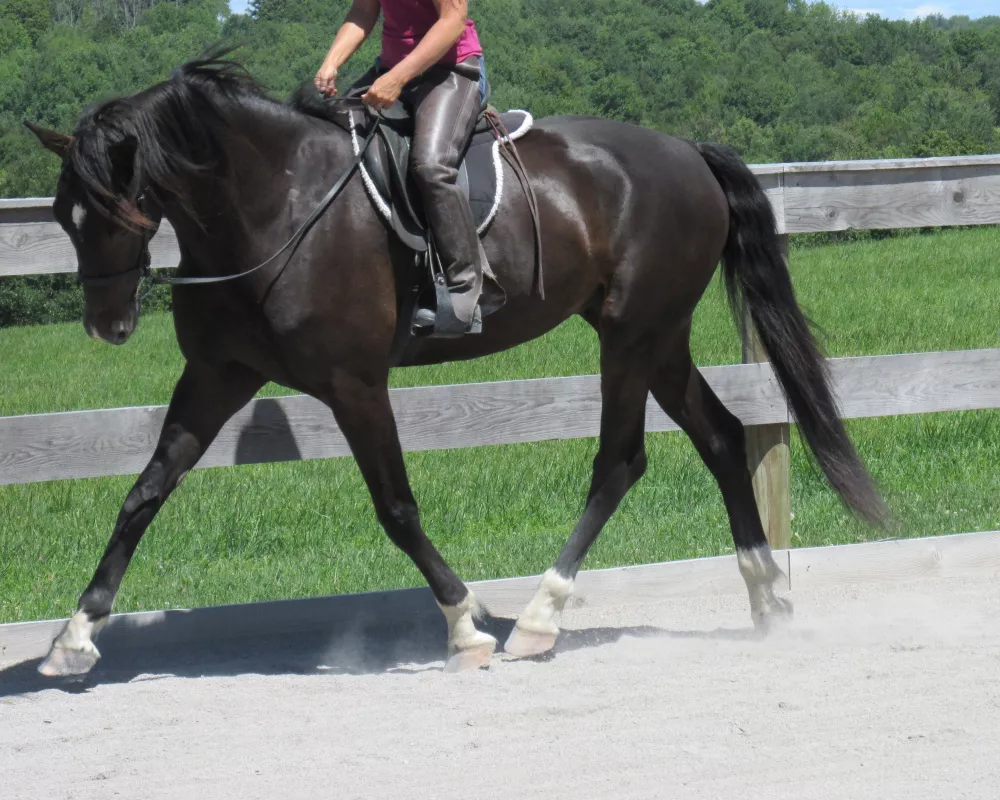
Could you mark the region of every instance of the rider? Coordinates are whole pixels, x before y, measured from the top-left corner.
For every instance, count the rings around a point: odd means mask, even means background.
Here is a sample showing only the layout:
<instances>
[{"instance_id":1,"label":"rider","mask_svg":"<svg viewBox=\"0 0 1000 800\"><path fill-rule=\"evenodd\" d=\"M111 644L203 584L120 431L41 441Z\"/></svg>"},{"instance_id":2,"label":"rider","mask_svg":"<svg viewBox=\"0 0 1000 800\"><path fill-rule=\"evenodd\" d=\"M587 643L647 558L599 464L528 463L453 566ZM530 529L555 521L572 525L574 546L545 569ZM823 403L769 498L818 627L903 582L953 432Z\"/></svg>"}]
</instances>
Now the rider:
<instances>
[{"instance_id":1,"label":"rider","mask_svg":"<svg viewBox=\"0 0 1000 800\"><path fill-rule=\"evenodd\" d=\"M412 109L415 121L410 170L424 200L425 213L446 278L454 313L465 332L473 330L482 283L480 247L470 207L457 183L459 161L474 129L484 99L483 54L474 22L468 18L467 0L355 0L314 80L317 91L331 96L337 93L336 80L339 69L367 38L382 12L383 18L381 53L372 72L376 78L361 100L373 110L388 108L402 96ZM434 312L423 308L414 320L417 324L434 325Z\"/></svg>"}]
</instances>

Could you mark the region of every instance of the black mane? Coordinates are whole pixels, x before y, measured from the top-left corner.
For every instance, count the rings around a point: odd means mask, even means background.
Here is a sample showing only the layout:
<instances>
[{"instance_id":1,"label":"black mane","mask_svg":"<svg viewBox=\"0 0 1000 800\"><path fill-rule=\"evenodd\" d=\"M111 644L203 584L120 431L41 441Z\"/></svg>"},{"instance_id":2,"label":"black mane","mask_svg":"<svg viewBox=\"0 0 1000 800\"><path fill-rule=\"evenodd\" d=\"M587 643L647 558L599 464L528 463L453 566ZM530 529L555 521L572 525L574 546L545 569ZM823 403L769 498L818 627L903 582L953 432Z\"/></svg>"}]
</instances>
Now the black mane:
<instances>
[{"instance_id":1,"label":"black mane","mask_svg":"<svg viewBox=\"0 0 1000 800\"><path fill-rule=\"evenodd\" d=\"M301 84L286 101L286 106L299 113L318 119L336 124L343 127L343 111L330 103L315 88L311 82L307 81Z\"/></svg>"},{"instance_id":2,"label":"black mane","mask_svg":"<svg viewBox=\"0 0 1000 800\"><path fill-rule=\"evenodd\" d=\"M91 202L105 215L132 230L151 225L135 204L137 196L145 185L156 186L173 195L190 212L193 199L186 194L187 179L193 174L228 173L228 164L219 134L225 131L235 134L220 108L227 101L243 105L265 104L280 112L302 113L327 120L321 105L311 107L304 99L306 92L300 91L285 105L269 98L263 88L240 63L227 57L234 48L216 48L176 68L168 80L136 94L105 101L84 112L77 125L69 155L70 165L83 184Z\"/></svg>"}]
</instances>

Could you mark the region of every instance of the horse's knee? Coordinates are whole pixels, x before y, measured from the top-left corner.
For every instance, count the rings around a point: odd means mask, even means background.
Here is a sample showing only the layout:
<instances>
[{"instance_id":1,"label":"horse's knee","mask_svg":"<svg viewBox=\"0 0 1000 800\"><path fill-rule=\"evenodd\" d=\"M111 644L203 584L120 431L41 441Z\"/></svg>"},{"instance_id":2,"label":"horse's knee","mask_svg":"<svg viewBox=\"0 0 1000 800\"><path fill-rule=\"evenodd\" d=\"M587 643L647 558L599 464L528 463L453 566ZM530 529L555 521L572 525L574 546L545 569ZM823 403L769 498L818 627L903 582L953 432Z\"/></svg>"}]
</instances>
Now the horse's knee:
<instances>
[{"instance_id":1,"label":"horse's knee","mask_svg":"<svg viewBox=\"0 0 1000 800\"><path fill-rule=\"evenodd\" d=\"M419 539L420 526L418 509L415 502L396 501L388 503L378 508L379 519L389 538L395 545L408 554L412 554Z\"/></svg>"},{"instance_id":2,"label":"horse's knee","mask_svg":"<svg viewBox=\"0 0 1000 800\"><path fill-rule=\"evenodd\" d=\"M727 412L723 418L717 431L713 431L708 437L707 441L708 451L708 460L710 464L723 469L737 465L744 468L746 460L746 436L744 427L738 418Z\"/></svg>"},{"instance_id":3,"label":"horse's knee","mask_svg":"<svg viewBox=\"0 0 1000 800\"><path fill-rule=\"evenodd\" d=\"M144 473L140 478L126 497L121 510L119 523L124 524L136 513L152 503L159 506L164 493L165 483L160 477Z\"/></svg>"}]
</instances>

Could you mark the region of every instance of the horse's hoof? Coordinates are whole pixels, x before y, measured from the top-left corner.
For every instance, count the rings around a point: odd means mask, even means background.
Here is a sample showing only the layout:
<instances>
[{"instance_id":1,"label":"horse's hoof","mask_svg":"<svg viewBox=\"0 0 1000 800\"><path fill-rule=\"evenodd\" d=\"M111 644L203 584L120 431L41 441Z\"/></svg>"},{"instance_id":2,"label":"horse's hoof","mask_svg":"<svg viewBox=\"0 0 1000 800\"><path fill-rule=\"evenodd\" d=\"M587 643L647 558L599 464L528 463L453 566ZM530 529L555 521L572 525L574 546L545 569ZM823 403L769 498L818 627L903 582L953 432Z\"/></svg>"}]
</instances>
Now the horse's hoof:
<instances>
[{"instance_id":1,"label":"horse's hoof","mask_svg":"<svg viewBox=\"0 0 1000 800\"><path fill-rule=\"evenodd\" d=\"M522 658L540 655L554 648L558 633L542 633L525 630L515 625L513 630L507 640L504 647L505 652L515 657Z\"/></svg>"},{"instance_id":2,"label":"horse's hoof","mask_svg":"<svg viewBox=\"0 0 1000 800\"><path fill-rule=\"evenodd\" d=\"M767 607L752 616L756 631L763 636L781 629L786 626L793 620L794 610L792 602L785 598L775 596L769 599Z\"/></svg>"},{"instance_id":3,"label":"horse's hoof","mask_svg":"<svg viewBox=\"0 0 1000 800\"><path fill-rule=\"evenodd\" d=\"M47 677L60 677L87 674L95 665L100 658L100 654L93 642L87 642L82 649L70 649L56 645L38 667L38 672Z\"/></svg>"},{"instance_id":4,"label":"horse's hoof","mask_svg":"<svg viewBox=\"0 0 1000 800\"><path fill-rule=\"evenodd\" d=\"M444 672L451 673L481 669L489 666L497 644L496 640L492 637L484 634L489 640L473 646L458 650L451 654L444 667Z\"/></svg>"}]
</instances>

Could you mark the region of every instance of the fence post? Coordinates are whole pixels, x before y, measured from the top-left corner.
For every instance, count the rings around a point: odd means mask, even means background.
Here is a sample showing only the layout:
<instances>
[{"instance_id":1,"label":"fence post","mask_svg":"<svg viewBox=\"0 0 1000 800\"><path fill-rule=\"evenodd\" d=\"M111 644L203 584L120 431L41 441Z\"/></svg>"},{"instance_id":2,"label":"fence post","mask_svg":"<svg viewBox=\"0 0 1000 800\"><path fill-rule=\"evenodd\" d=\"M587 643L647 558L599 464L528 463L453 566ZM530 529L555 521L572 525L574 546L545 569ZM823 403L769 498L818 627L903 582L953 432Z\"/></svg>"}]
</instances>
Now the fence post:
<instances>
[{"instance_id":1,"label":"fence post","mask_svg":"<svg viewBox=\"0 0 1000 800\"><path fill-rule=\"evenodd\" d=\"M791 525L790 494L790 425L785 423L750 426L745 428L748 464L752 477L755 496L764 531L772 548L783 549L790 546ZM742 363L767 362L768 358L757 336L752 322L744 308L742 324ZM788 254L788 234L780 235L782 253L787 262Z\"/></svg>"}]
</instances>

